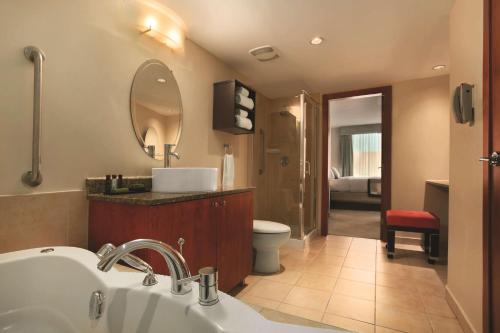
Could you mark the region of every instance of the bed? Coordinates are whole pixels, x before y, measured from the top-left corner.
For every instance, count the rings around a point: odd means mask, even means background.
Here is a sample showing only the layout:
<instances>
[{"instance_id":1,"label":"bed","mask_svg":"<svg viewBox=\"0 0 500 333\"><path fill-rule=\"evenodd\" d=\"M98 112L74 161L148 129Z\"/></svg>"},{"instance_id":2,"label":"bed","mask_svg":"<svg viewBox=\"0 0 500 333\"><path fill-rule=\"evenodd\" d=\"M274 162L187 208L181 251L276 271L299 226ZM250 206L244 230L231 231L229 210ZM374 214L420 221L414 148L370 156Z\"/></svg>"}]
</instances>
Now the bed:
<instances>
[{"instance_id":1,"label":"bed","mask_svg":"<svg viewBox=\"0 0 500 333\"><path fill-rule=\"evenodd\" d=\"M348 176L350 177L329 178L330 196L330 209L336 209L373 210L380 210L381 198L381 177L358 177Z\"/></svg>"}]
</instances>

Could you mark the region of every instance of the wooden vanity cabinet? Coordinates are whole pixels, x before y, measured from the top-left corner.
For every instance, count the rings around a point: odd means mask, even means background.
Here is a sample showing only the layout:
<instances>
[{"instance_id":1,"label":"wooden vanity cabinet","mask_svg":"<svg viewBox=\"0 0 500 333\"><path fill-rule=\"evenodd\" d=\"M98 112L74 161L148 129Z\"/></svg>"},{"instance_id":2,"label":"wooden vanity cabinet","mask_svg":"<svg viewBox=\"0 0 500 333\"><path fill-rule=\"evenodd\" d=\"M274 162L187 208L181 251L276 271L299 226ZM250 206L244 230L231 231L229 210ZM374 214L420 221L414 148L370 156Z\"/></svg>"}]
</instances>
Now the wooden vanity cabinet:
<instances>
[{"instance_id":1,"label":"wooden vanity cabinet","mask_svg":"<svg viewBox=\"0 0 500 333\"><path fill-rule=\"evenodd\" d=\"M251 273L252 267L252 246L253 224L253 195L232 195L212 200L212 215L211 219L217 221L217 266L219 274L219 289L225 291L229 291L243 281L245 277Z\"/></svg>"},{"instance_id":2,"label":"wooden vanity cabinet","mask_svg":"<svg viewBox=\"0 0 500 333\"><path fill-rule=\"evenodd\" d=\"M151 206L118 203L90 200L89 227L89 249L95 252L104 244L110 242L117 246L131 240L142 238L149 238L162 241L180 250L178 243L180 238L184 238L183 254L193 275L197 274L199 269L206 266L212 266L217 267L219 274L219 289L226 292L232 289L240 283L250 274L252 266L253 192L243 192L242 193L223 195L210 198ZM157 252L146 250L134 252L153 266L155 272L162 274L168 274L168 269L163 258Z\"/></svg>"},{"instance_id":3,"label":"wooden vanity cabinet","mask_svg":"<svg viewBox=\"0 0 500 333\"><path fill-rule=\"evenodd\" d=\"M151 238L165 242L180 251L180 247L178 243L180 238L184 239L184 244L182 247L182 254L186 260L192 274L196 275L199 269L206 266L216 266L217 240L216 228L217 220L211 219L211 212L210 199L196 200L150 207L150 216ZM151 264L157 272L164 274L168 274L168 269L164 259L157 252L151 252Z\"/></svg>"}]
</instances>

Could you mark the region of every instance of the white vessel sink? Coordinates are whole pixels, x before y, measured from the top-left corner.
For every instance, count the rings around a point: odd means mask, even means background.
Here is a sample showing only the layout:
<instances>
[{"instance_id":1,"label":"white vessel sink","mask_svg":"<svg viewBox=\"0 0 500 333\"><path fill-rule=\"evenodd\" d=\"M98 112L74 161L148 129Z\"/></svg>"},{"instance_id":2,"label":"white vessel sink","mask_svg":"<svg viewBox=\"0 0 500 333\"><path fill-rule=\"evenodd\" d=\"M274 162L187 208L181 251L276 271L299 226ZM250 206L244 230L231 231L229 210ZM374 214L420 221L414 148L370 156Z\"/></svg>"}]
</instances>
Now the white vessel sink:
<instances>
[{"instance_id":1,"label":"white vessel sink","mask_svg":"<svg viewBox=\"0 0 500 333\"><path fill-rule=\"evenodd\" d=\"M218 168L152 168L152 191L155 192L178 193L186 192L211 191L217 190Z\"/></svg>"}]
</instances>

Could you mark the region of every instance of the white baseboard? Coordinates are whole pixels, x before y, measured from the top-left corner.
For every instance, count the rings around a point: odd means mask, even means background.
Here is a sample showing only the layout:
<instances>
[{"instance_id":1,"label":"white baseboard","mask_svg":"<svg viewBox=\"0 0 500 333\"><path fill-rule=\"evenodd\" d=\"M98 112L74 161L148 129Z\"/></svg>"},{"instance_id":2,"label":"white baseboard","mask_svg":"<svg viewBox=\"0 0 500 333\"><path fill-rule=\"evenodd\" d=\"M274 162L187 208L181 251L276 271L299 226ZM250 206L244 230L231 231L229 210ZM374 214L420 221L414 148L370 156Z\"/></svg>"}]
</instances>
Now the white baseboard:
<instances>
[{"instance_id":1,"label":"white baseboard","mask_svg":"<svg viewBox=\"0 0 500 333\"><path fill-rule=\"evenodd\" d=\"M447 284L445 288L446 294L446 299L452 310L456 316L458 321L465 333L480 333L475 330L468 317L448 286Z\"/></svg>"}]
</instances>

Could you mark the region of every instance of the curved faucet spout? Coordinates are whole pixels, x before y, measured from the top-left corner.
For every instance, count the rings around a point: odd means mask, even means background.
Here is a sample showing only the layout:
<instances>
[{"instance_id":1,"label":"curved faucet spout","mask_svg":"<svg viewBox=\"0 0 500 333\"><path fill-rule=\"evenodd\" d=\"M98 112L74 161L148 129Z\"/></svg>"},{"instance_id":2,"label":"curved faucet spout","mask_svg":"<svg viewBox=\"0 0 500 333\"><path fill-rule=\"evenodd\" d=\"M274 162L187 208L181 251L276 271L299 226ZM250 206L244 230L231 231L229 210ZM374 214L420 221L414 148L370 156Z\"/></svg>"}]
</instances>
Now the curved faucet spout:
<instances>
[{"instance_id":1,"label":"curved faucet spout","mask_svg":"<svg viewBox=\"0 0 500 333\"><path fill-rule=\"evenodd\" d=\"M191 276L188 266L184 258L179 252L169 245L160 241L149 239L137 239L123 244L104 256L99 262L97 266L98 269L105 272L109 271L115 263L131 252L141 249L149 249L160 253L166 262L171 275L172 285L171 290L173 294L185 294L191 291L191 283L188 281Z\"/></svg>"}]
</instances>

